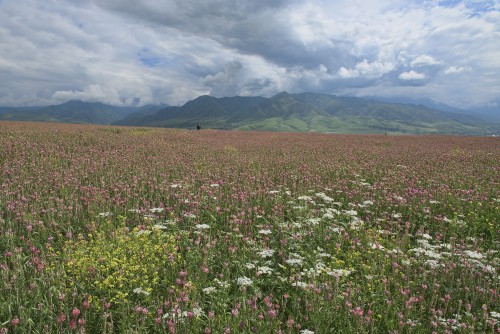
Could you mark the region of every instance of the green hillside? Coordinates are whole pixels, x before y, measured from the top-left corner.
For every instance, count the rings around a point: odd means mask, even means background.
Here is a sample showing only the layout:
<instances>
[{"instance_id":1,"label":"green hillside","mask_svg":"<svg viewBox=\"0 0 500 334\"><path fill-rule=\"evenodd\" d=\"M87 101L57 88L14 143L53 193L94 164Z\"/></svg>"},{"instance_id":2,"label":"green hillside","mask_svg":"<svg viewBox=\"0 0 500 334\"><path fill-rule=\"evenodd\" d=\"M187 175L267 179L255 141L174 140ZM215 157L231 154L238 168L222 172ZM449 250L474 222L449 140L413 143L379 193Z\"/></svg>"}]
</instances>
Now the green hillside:
<instances>
[{"instance_id":1,"label":"green hillside","mask_svg":"<svg viewBox=\"0 0 500 334\"><path fill-rule=\"evenodd\" d=\"M204 128L299 132L367 133L432 134L440 133L482 135L500 133L500 124L489 124L478 116L441 111L418 105L381 102L351 97L338 97L330 95L313 93L291 94L283 92L270 98L256 97L235 97L217 98L209 96L201 96L179 107L169 107L141 118L125 119L114 123L118 125L195 128L198 123Z\"/></svg>"},{"instance_id":2,"label":"green hillside","mask_svg":"<svg viewBox=\"0 0 500 334\"><path fill-rule=\"evenodd\" d=\"M74 123L97 124L110 124L124 126L144 126L194 129L199 123L202 128L292 132L359 133L427 134L496 135L500 135L500 122L487 121L474 114L438 110L422 105L386 102L352 97L339 97L325 94L309 93L292 94L282 92L269 98L261 97L243 97L239 96L218 98L205 95L190 101L181 106L148 105L141 107L118 107L95 102L70 101L62 104L43 107L15 108L0 107L0 120Z\"/></svg>"}]
</instances>

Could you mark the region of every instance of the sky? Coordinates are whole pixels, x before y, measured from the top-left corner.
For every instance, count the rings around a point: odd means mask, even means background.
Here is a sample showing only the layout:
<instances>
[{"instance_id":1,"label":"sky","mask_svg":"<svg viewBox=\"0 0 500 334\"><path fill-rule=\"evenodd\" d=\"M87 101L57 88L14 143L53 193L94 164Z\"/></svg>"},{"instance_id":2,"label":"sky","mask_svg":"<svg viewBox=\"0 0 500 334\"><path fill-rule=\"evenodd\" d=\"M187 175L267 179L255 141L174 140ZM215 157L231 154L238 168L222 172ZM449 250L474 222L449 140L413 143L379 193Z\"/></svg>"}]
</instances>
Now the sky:
<instances>
[{"instance_id":1,"label":"sky","mask_svg":"<svg viewBox=\"0 0 500 334\"><path fill-rule=\"evenodd\" d=\"M456 107L472 108L500 106L500 0L265 0L0 0L0 106L19 106L56 104L71 100L95 101L116 105L170 104L180 105L201 95L224 96L271 96L282 91L292 93L309 92L366 97L429 99Z\"/></svg>"}]
</instances>

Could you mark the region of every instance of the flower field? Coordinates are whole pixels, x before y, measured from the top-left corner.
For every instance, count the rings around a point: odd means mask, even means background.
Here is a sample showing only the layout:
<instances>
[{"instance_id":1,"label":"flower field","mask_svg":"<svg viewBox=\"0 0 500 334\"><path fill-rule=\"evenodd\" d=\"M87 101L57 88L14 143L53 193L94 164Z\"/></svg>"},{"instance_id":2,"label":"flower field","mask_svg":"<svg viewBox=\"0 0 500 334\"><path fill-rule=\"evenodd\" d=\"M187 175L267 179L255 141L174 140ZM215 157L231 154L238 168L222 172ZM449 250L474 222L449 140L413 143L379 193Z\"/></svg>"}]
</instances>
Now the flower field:
<instances>
[{"instance_id":1,"label":"flower field","mask_svg":"<svg viewBox=\"0 0 500 334\"><path fill-rule=\"evenodd\" d=\"M340 135L178 130L0 122L0 333L427 333L500 333L500 139L491 137Z\"/></svg>"}]
</instances>

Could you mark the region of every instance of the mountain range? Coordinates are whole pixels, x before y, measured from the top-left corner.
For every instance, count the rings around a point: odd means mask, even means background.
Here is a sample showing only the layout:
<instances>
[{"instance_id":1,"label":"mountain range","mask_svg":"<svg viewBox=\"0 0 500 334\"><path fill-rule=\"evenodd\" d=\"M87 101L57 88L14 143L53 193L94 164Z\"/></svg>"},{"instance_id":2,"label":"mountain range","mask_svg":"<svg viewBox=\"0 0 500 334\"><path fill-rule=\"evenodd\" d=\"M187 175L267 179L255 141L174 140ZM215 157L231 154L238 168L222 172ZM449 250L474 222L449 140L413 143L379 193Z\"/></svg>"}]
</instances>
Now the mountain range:
<instances>
[{"instance_id":1,"label":"mountain range","mask_svg":"<svg viewBox=\"0 0 500 334\"><path fill-rule=\"evenodd\" d=\"M17 108L0 107L0 120L15 120L102 124L110 124L124 126L141 126L183 128L194 129L199 123L202 128L272 131L286 131L342 133L376 133L495 135L500 134L500 121L494 118L497 114L490 111L491 115L468 112L442 105L405 103L352 97L341 97L325 94L309 93L291 94L283 92L269 98L263 97L245 97L241 96L217 98L210 96L201 96L180 106L151 105L140 107L117 107L95 102L70 101L62 104L45 107Z\"/></svg>"},{"instance_id":2,"label":"mountain range","mask_svg":"<svg viewBox=\"0 0 500 334\"><path fill-rule=\"evenodd\" d=\"M23 121L72 123L95 124L110 124L123 118L131 114L135 114L146 113L151 110L157 111L166 106L148 105L141 107L123 107L113 106L97 102L70 101L57 105L53 105L41 107L19 107L15 108L9 107L0 107L0 120Z\"/></svg>"},{"instance_id":3,"label":"mountain range","mask_svg":"<svg viewBox=\"0 0 500 334\"><path fill-rule=\"evenodd\" d=\"M309 93L291 94L283 92L270 98L258 97L231 97L217 98L210 96L201 96L181 106L163 108L155 113L138 117L132 114L113 124L118 125L193 128L198 124L205 128L274 131L283 131L351 133L466 134L483 135L500 133L500 121L496 123L479 115L435 109L422 105L394 103L351 97L339 97L325 94Z\"/></svg>"}]
</instances>

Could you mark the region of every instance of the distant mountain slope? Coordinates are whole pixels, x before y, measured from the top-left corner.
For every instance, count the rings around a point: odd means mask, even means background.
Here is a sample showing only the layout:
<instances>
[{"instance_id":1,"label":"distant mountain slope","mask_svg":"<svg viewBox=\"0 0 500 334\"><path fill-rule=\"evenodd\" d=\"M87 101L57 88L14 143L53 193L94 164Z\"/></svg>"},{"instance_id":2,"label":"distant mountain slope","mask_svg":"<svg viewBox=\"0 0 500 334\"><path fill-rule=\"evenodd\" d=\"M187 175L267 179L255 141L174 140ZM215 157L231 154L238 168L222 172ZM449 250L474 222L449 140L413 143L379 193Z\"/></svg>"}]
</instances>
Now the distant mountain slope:
<instances>
[{"instance_id":1,"label":"distant mountain slope","mask_svg":"<svg viewBox=\"0 0 500 334\"><path fill-rule=\"evenodd\" d=\"M147 116L155 114L158 111L164 108L169 106L166 105L146 105L139 108L135 111L134 112L127 115L123 118L113 122L114 125L125 125L132 124L138 121Z\"/></svg>"},{"instance_id":2,"label":"distant mountain slope","mask_svg":"<svg viewBox=\"0 0 500 334\"><path fill-rule=\"evenodd\" d=\"M500 135L500 120L496 122L490 118L486 120L478 114L470 114L452 109L440 110L422 105L402 103L396 103L352 97L340 97L324 94L309 93L291 94L283 92L269 98L261 97L231 97L217 98L210 96L201 96L180 106L169 107L154 105L139 107L119 107L96 103L73 101L45 107L13 108L4 107L0 108L0 120L32 121L78 123L185 128L194 129L198 123L203 128L276 131L351 133L443 134L490 135Z\"/></svg>"},{"instance_id":3,"label":"distant mountain slope","mask_svg":"<svg viewBox=\"0 0 500 334\"><path fill-rule=\"evenodd\" d=\"M53 122L72 123L107 124L110 124L125 117L130 114L135 112L140 108L136 107L120 107L108 105L96 102L69 101L59 105L53 105L45 107L15 108L2 108L0 111L0 120L27 121ZM160 105L156 110L161 109Z\"/></svg>"},{"instance_id":4,"label":"distant mountain slope","mask_svg":"<svg viewBox=\"0 0 500 334\"><path fill-rule=\"evenodd\" d=\"M381 102L351 97L338 97L330 95L312 93L290 94L283 92L270 98L256 97L235 97L217 98L209 96L201 96L179 107L168 107L138 119L125 119L114 123L122 125L192 128L199 124L205 128L278 131L309 131L347 133L408 133L488 134L496 134L500 132L500 124L489 124L479 116L437 110L420 105Z\"/></svg>"},{"instance_id":5,"label":"distant mountain slope","mask_svg":"<svg viewBox=\"0 0 500 334\"><path fill-rule=\"evenodd\" d=\"M154 114L147 115L138 120L124 119L113 124L119 125L148 126L194 128L200 122L204 128L221 128L225 129L234 128L238 124L246 120L259 119L266 116L259 109L259 105L269 99L261 97L234 97L216 98L209 96L201 96L188 102L181 107L168 107L160 110Z\"/></svg>"},{"instance_id":6,"label":"distant mountain slope","mask_svg":"<svg viewBox=\"0 0 500 334\"><path fill-rule=\"evenodd\" d=\"M483 115L487 117L491 120L496 122L500 122L500 99L498 99L495 106L485 107L474 110L474 111L483 116Z\"/></svg>"},{"instance_id":7,"label":"distant mountain slope","mask_svg":"<svg viewBox=\"0 0 500 334\"><path fill-rule=\"evenodd\" d=\"M378 101L392 103L422 105L432 109L449 112L451 113L465 115L471 115L482 118L487 121L496 122L500 122L500 99L496 101L494 106L478 108L469 110L467 109L461 109L454 107L441 103L434 101L428 98L423 99L407 98L388 98L374 97L373 99Z\"/></svg>"}]
</instances>

